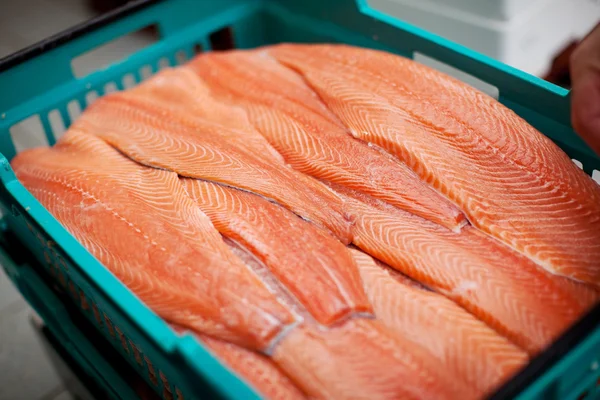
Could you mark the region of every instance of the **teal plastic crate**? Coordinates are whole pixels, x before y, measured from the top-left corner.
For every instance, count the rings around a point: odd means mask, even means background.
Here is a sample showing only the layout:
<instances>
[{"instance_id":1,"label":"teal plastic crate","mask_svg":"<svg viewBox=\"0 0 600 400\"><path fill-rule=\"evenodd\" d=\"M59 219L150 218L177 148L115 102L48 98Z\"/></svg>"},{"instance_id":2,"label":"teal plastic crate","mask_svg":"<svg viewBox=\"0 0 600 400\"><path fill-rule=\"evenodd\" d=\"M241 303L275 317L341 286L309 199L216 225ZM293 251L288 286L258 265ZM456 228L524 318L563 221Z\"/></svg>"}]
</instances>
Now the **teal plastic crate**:
<instances>
[{"instance_id":1,"label":"teal plastic crate","mask_svg":"<svg viewBox=\"0 0 600 400\"><path fill-rule=\"evenodd\" d=\"M247 48L280 42L339 42L385 50L411 58L418 52L454 67L496 87L501 101L554 141L591 175L600 168L600 160L573 131L570 122L569 96L567 91L374 10L361 0L170 0L166 1L134 1L117 11L81 25L0 61L0 202L4 215L2 222L5 250L15 266L7 269L19 288L40 312L57 326L69 326L63 313L55 312L51 301L44 301L44 290L32 297L34 276L21 260L22 252L29 252L50 277L73 294L70 298L96 327L163 398L168 399L214 398L245 399L258 398L257 394L217 361L190 335L178 336L110 273L53 218L15 178L8 162L17 154L10 128L30 117L38 118L49 144L56 142L49 116L57 112L67 128L71 121L68 105L75 103L84 110L89 94L103 95L111 84L120 90L125 86L124 77L141 82L144 68L156 72L163 63L177 64L181 51L190 59L199 47L204 51L228 46L227 35L231 35L234 47ZM596 308L495 394L494 398L560 399L600 398L600 306ZM110 41L151 25L158 27L160 39L154 44L81 78L74 77L71 63L74 58ZM86 358L85 363L110 385L111 378L102 374L87 341L79 335L69 337L69 348ZM116 379L114 394L127 399L132 393L120 393ZM16 243L6 239L16 237Z\"/></svg>"}]
</instances>

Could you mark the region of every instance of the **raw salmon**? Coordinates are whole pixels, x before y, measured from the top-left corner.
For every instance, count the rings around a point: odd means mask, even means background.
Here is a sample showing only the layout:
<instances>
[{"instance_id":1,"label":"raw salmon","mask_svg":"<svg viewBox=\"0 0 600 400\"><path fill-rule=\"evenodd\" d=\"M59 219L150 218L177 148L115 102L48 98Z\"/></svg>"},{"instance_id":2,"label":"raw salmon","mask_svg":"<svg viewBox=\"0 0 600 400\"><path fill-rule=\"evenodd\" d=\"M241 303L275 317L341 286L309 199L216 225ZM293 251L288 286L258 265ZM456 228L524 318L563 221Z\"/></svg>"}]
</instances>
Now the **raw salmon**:
<instances>
[{"instance_id":1,"label":"raw salmon","mask_svg":"<svg viewBox=\"0 0 600 400\"><path fill-rule=\"evenodd\" d=\"M460 233L451 232L437 225L376 200L346 189L335 188L344 194L349 212L353 212L356 217L354 236L356 245L366 252L401 272L450 298L529 353L536 354L543 349L587 310L591 304L582 305L586 299L597 301L598 297L586 286L546 272L528 259L470 226L463 228ZM578 298L572 289L572 284L577 284L582 295Z\"/></svg>"},{"instance_id":2,"label":"raw salmon","mask_svg":"<svg viewBox=\"0 0 600 400\"><path fill-rule=\"evenodd\" d=\"M128 91L128 96L141 100L146 100L161 108L165 112L175 113L179 120L186 121L193 125L195 120L200 123L209 120L227 128L218 132L219 136L228 135L228 140L236 141L244 148L252 149L264 158L268 157L272 162L282 164L286 163L283 158L258 131L253 128L244 109L224 103L214 98L212 91L190 68L183 66L178 68L166 69L154 76L149 82ZM212 131L204 131L209 134Z\"/></svg>"},{"instance_id":3,"label":"raw salmon","mask_svg":"<svg viewBox=\"0 0 600 400\"><path fill-rule=\"evenodd\" d=\"M328 325L357 313L372 313L372 308L362 287L361 279L354 260L344 245L329 235L280 206L253 194L222 186L209 182L186 178L181 181L191 197L208 217L219 232L250 250L308 311L320 323Z\"/></svg>"},{"instance_id":4,"label":"raw salmon","mask_svg":"<svg viewBox=\"0 0 600 400\"><path fill-rule=\"evenodd\" d=\"M276 347L273 359L296 383L309 396L322 399L421 399L425 400L438 399L473 399L477 397L474 390L463 385L461 381L440 366L439 362L426 351L412 342L398 335L393 335L377 320L354 318L337 327L325 330L309 325L303 325L295 329Z\"/></svg>"},{"instance_id":5,"label":"raw salmon","mask_svg":"<svg viewBox=\"0 0 600 400\"><path fill-rule=\"evenodd\" d=\"M292 312L298 322L293 325L288 325L286 329L291 330L304 321L316 322L312 316L306 309L274 275L264 263L250 251L235 241L223 236L223 239L233 253L253 271L277 298L279 302ZM267 355L271 355L274 347L279 343L277 341L273 341L270 347L262 351ZM283 334L279 336L282 338Z\"/></svg>"},{"instance_id":6,"label":"raw salmon","mask_svg":"<svg viewBox=\"0 0 600 400\"><path fill-rule=\"evenodd\" d=\"M141 166L122 155L98 138L71 128L53 149L41 148L22 152L12 162L13 169L24 186L102 263L156 313L167 321L259 350L267 349L279 335L296 322L295 317L228 248L208 218L187 195L176 173Z\"/></svg>"},{"instance_id":7,"label":"raw salmon","mask_svg":"<svg viewBox=\"0 0 600 400\"><path fill-rule=\"evenodd\" d=\"M378 263L370 256L358 250L352 250L367 292L372 303L377 317L391 330L411 340L430 351L440 362L440 368L453 373L476 390L481 398L507 379L528 362L527 354L448 298L427 289L404 276Z\"/></svg>"},{"instance_id":8,"label":"raw salmon","mask_svg":"<svg viewBox=\"0 0 600 400\"><path fill-rule=\"evenodd\" d=\"M270 400L285 400L306 399L304 395L282 371L267 357L263 355L243 348L233 344L204 335L193 333L196 338L221 362L244 380L258 392L262 396ZM172 326L178 333L184 333L186 330L176 326Z\"/></svg>"},{"instance_id":9,"label":"raw salmon","mask_svg":"<svg viewBox=\"0 0 600 400\"><path fill-rule=\"evenodd\" d=\"M233 132L224 126L196 117L189 117L189 113L166 110L150 96L136 96L134 91L115 93L104 97L93 103L73 125L77 129L95 134L134 160L142 164L175 172L183 176L218 182L256 193L278 202L302 217L327 229L345 243L351 242L350 223L346 217L341 199L319 182L284 165L273 162L272 155L267 156L259 149L252 148L239 132ZM152 79L141 85L154 85Z\"/></svg>"},{"instance_id":10,"label":"raw salmon","mask_svg":"<svg viewBox=\"0 0 600 400\"><path fill-rule=\"evenodd\" d=\"M387 149L402 160L424 179L458 205L474 225L530 258L550 272L600 286L600 187L586 174L575 166L563 151L513 112L492 98L453 78L407 59L383 52L340 45L280 45L268 51L281 62L299 71L333 112L342 120L354 136Z\"/></svg>"},{"instance_id":11,"label":"raw salmon","mask_svg":"<svg viewBox=\"0 0 600 400\"><path fill-rule=\"evenodd\" d=\"M320 179L335 182L369 194L386 201L395 206L457 231L466 221L464 215L456 207L426 184L410 169L387 154L352 137L338 119L325 107L315 94L295 72L281 65L264 51L260 50L202 54L188 64L210 87L212 94L222 99L225 103L243 107L252 123L276 149L293 168Z\"/></svg>"}]
</instances>

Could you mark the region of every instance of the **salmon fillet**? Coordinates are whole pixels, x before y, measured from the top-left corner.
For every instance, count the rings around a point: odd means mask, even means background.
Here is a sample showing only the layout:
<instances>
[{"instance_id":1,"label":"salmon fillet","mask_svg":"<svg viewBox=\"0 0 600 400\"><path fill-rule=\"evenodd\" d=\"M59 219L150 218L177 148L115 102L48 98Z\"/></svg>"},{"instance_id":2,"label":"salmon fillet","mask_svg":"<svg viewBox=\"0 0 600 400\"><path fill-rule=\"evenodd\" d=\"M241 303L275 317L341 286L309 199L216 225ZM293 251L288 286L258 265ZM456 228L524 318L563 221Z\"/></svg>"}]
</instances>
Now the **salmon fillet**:
<instances>
[{"instance_id":1,"label":"salmon fillet","mask_svg":"<svg viewBox=\"0 0 600 400\"><path fill-rule=\"evenodd\" d=\"M282 371L267 357L263 355L243 348L236 345L201 334L193 333L196 338L222 363L230 369L252 387L262 396L270 400L287 400L306 399L304 395ZM186 330L180 327L172 325L172 328L179 333L184 333Z\"/></svg>"},{"instance_id":2,"label":"salmon fillet","mask_svg":"<svg viewBox=\"0 0 600 400\"><path fill-rule=\"evenodd\" d=\"M300 72L325 103L344 123L355 137L384 148L402 160L421 177L459 206L466 214L472 224L530 258L552 273L600 286L600 187L586 174L575 166L562 150L509 109L490 97L451 77L407 59L383 52L340 45L281 45L270 49L269 53L286 65Z\"/></svg>"},{"instance_id":3,"label":"salmon fillet","mask_svg":"<svg viewBox=\"0 0 600 400\"><path fill-rule=\"evenodd\" d=\"M391 334L379 321L360 318L354 318L337 327L325 330L306 324L299 327L290 332L275 349L273 359L297 384L310 397L326 399L421 399L425 400L438 399L473 399L477 397L472 389L464 386L462 382L440 367L439 362L426 351L403 337Z\"/></svg>"},{"instance_id":4,"label":"salmon fillet","mask_svg":"<svg viewBox=\"0 0 600 400\"><path fill-rule=\"evenodd\" d=\"M592 305L583 303L598 301L597 292L584 285L549 273L538 267L530 260L470 226L462 229L460 233L451 232L423 219L394 208L368 196L336 187L345 198L349 212L353 212L356 220L354 227L355 244L364 251L417 281L445 295L466 309L517 345L531 354L537 354L583 314ZM579 296L573 288L573 284L578 286Z\"/></svg>"},{"instance_id":5,"label":"salmon fillet","mask_svg":"<svg viewBox=\"0 0 600 400\"><path fill-rule=\"evenodd\" d=\"M303 305L299 303L298 299L280 282L263 262L249 250L230 238L223 236L223 239L233 253L251 270L256 274L272 293L274 293L280 303L282 304L293 313L297 321L295 325L288 325L285 330L289 331L301 323L305 321L316 322L311 315ZM263 353L270 356L272 354L274 347L278 345L278 341L273 341L270 347L264 350ZM283 338L284 334L280 334L279 339Z\"/></svg>"},{"instance_id":6,"label":"salmon fillet","mask_svg":"<svg viewBox=\"0 0 600 400\"><path fill-rule=\"evenodd\" d=\"M11 164L19 180L93 255L155 312L167 321L259 350L266 349L289 326L295 324L295 317L228 248L208 218L187 195L175 173L142 166L125 157L98 138L72 129L52 148L42 148L21 152Z\"/></svg>"},{"instance_id":7,"label":"salmon fillet","mask_svg":"<svg viewBox=\"0 0 600 400\"><path fill-rule=\"evenodd\" d=\"M354 313L372 313L372 308L362 287L361 279L355 263L347 249L338 241L282 207L253 194L222 186L209 182L186 178L181 180L189 195L199 206L220 233L250 250L308 311L319 323L328 325L347 317Z\"/></svg>"},{"instance_id":8,"label":"salmon fillet","mask_svg":"<svg viewBox=\"0 0 600 400\"><path fill-rule=\"evenodd\" d=\"M258 131L253 128L244 109L224 103L215 98L210 88L189 68L185 66L180 67L164 69L144 84L138 86L127 92L128 96L155 106L160 106L161 110L177 115L178 120L186 122L192 126L196 123L213 122L228 129L218 131L218 137L227 136L227 140L238 142L243 149L250 149L263 158L268 158L271 163L285 164L285 160ZM210 129L202 133L211 133Z\"/></svg>"},{"instance_id":9,"label":"salmon fillet","mask_svg":"<svg viewBox=\"0 0 600 400\"><path fill-rule=\"evenodd\" d=\"M368 295L373 305L377 318L395 333L403 336L430 351L440 362L440 369L451 372L477 391L478 397L482 398L528 363L527 354L448 298L426 289L417 283L378 263L370 256L358 250L351 250L356 261Z\"/></svg>"},{"instance_id":10,"label":"salmon fillet","mask_svg":"<svg viewBox=\"0 0 600 400\"><path fill-rule=\"evenodd\" d=\"M439 368L433 357L421 349L409 347L403 337L395 338L372 321L361 318L360 312L371 312L371 306L361 287L361 278L351 255L342 244L281 207L252 194L208 182L185 178L183 182L188 192L223 235L251 250L290 291L292 298L283 302L301 316L305 316L304 306L310 314L303 325L292 329L274 346L273 357L301 388L317 398L403 398L413 391L416 398L427 398L433 392L437 398L450 398L460 393L473 395L466 385L454 382L454 376L446 371L438 372ZM427 381L427 378L417 377L417 373L436 380L435 388L418 390L403 384L401 389L394 382L404 375L407 380ZM393 344L398 353L391 357L382 357L380 353ZM365 353L361 356L346 356L347 351ZM257 263L244 255L239 255L248 264ZM296 298L301 307L292 304ZM366 380L377 380L369 385ZM329 328L322 327L323 323L329 324Z\"/></svg>"},{"instance_id":11,"label":"salmon fillet","mask_svg":"<svg viewBox=\"0 0 600 400\"><path fill-rule=\"evenodd\" d=\"M456 207L426 184L408 167L381 151L353 138L337 118L323 105L315 94L295 72L281 65L262 50L202 54L186 66L195 71L210 88L212 95L226 103L241 107L247 111L249 120L294 169L320 179L335 182L366 193L386 201L391 204L457 231L466 221L465 216Z\"/></svg>"},{"instance_id":12,"label":"salmon fillet","mask_svg":"<svg viewBox=\"0 0 600 400\"><path fill-rule=\"evenodd\" d=\"M142 164L175 172L182 176L213 181L257 193L281 204L300 216L328 230L346 244L351 241L350 224L345 215L342 201L332 192L319 182L284 165L273 162L273 155L265 156L263 150L249 147L250 142L244 141L242 132L233 132L224 126L199 118L191 117L185 112L171 112L165 109L150 96L136 96L135 90L108 95L94 102L73 125L76 129L96 135L134 160ZM141 85L154 85L152 79Z\"/></svg>"}]
</instances>

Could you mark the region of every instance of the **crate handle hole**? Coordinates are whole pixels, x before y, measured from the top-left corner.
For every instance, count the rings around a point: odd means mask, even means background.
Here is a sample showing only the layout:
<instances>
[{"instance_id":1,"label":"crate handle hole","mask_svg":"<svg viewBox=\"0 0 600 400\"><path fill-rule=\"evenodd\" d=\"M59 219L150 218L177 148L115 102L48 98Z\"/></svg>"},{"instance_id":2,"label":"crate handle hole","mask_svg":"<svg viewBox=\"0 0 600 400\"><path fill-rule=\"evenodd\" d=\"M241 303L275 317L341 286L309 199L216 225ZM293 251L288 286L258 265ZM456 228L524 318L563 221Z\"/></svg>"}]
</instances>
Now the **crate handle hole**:
<instances>
[{"instance_id":1,"label":"crate handle hole","mask_svg":"<svg viewBox=\"0 0 600 400\"><path fill-rule=\"evenodd\" d=\"M413 52L413 60L454 77L497 100L499 97L499 90L497 87L461 70L419 52Z\"/></svg>"},{"instance_id":2,"label":"crate handle hole","mask_svg":"<svg viewBox=\"0 0 600 400\"><path fill-rule=\"evenodd\" d=\"M212 33L209 37L212 49L219 51L234 49L235 45L233 30L231 27L227 26Z\"/></svg>"},{"instance_id":3,"label":"crate handle hole","mask_svg":"<svg viewBox=\"0 0 600 400\"><path fill-rule=\"evenodd\" d=\"M157 24L153 24L146 27L122 36L82 54L76 57L71 60L71 68L73 73L76 78L81 78L125 59L131 55L151 45L160 40L159 30Z\"/></svg>"}]
</instances>

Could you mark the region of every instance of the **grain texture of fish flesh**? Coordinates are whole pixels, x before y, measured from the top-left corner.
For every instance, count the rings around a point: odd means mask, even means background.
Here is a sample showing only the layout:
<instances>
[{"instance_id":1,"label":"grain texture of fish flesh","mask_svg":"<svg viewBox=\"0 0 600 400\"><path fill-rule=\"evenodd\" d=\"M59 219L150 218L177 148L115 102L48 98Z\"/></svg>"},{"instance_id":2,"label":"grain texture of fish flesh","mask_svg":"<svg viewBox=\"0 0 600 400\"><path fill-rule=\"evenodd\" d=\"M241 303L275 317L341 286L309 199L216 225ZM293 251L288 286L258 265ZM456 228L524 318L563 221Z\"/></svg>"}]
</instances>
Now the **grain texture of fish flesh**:
<instances>
[{"instance_id":1,"label":"grain texture of fish flesh","mask_svg":"<svg viewBox=\"0 0 600 400\"><path fill-rule=\"evenodd\" d=\"M245 142L239 132L231 132L224 126L196 117L190 117L185 110L177 112L164 109L149 96L136 96L135 89L130 92L113 93L95 101L73 125L77 129L95 134L134 160L142 164L175 172L182 176L213 181L257 193L281 204L298 215L328 230L344 243L351 242L350 222L344 213L342 200L321 183L282 164L273 162L273 157L264 155L262 151L249 147L250 142ZM153 85L154 81L150 80L141 85Z\"/></svg>"},{"instance_id":2,"label":"grain texture of fish flesh","mask_svg":"<svg viewBox=\"0 0 600 400\"><path fill-rule=\"evenodd\" d=\"M278 151L292 167L314 177L350 187L386 201L391 204L457 231L466 221L464 214L455 206L425 183L409 168L386 153L352 137L340 121L324 105L298 74L280 64L262 50L202 54L188 64L188 68L193 69L210 88L213 95L226 103L245 108L251 122Z\"/></svg>"},{"instance_id":3,"label":"grain texture of fish flesh","mask_svg":"<svg viewBox=\"0 0 600 400\"><path fill-rule=\"evenodd\" d=\"M419 284L379 263L370 256L358 250L352 250L358 266L365 288L373 305L376 315L389 329L427 349L440 361L440 369L451 372L475 389L481 399L514 374L528 362L528 355L467 311L446 297L425 288Z\"/></svg>"},{"instance_id":4,"label":"grain texture of fish flesh","mask_svg":"<svg viewBox=\"0 0 600 400\"><path fill-rule=\"evenodd\" d=\"M268 400L297 400L307 398L280 369L267 357L254 351L248 350L234 344L210 337L210 336L190 332L220 361L257 391L259 395L263 396ZM183 333L187 330L177 326L171 326L179 333Z\"/></svg>"},{"instance_id":5,"label":"grain texture of fish flesh","mask_svg":"<svg viewBox=\"0 0 600 400\"><path fill-rule=\"evenodd\" d=\"M229 129L218 131L219 136L228 136L228 140L239 143L243 148L247 148L275 163L284 164L285 160L258 131L253 128L244 109L226 104L214 98L211 89L202 82L196 73L186 66L163 70L144 85L139 85L133 90L128 91L128 96L134 97L140 100L147 100L164 111L177 114L179 120L186 121L193 126L196 121L201 123L207 120ZM212 131L204 131L208 134Z\"/></svg>"},{"instance_id":6,"label":"grain texture of fish flesh","mask_svg":"<svg viewBox=\"0 0 600 400\"><path fill-rule=\"evenodd\" d=\"M266 350L287 327L295 324L295 317L229 249L208 218L189 197L175 173L142 166L122 155L97 137L72 129L52 148L42 148L21 152L11 164L19 180L89 251L156 313L167 321L259 350Z\"/></svg>"},{"instance_id":7,"label":"grain texture of fish flesh","mask_svg":"<svg viewBox=\"0 0 600 400\"><path fill-rule=\"evenodd\" d=\"M316 321L307 310L275 276L263 262L249 250L235 241L223 235L223 239L230 249L239 259L243 261L245 265L255 273L268 288L277 297L278 301L291 311L298 322L294 325L290 325L286 328L288 331L294 328L298 325L304 322L317 323ZM274 348L279 342L274 341L270 348L266 349L265 354L271 355ZM278 337L282 338L286 335L282 334Z\"/></svg>"},{"instance_id":8,"label":"grain texture of fish flesh","mask_svg":"<svg viewBox=\"0 0 600 400\"><path fill-rule=\"evenodd\" d=\"M423 219L397 209L375 199L344 189L336 188L339 192L344 191L349 212L353 212L357 218L354 227L355 244L364 251L401 272L450 298L530 354L537 354L580 317L590 306L582 306L583 301L593 301L593 291L584 285L549 273L535 265L532 261L471 226L464 227L460 233L454 233ZM578 298L573 288L576 283L583 294Z\"/></svg>"},{"instance_id":9,"label":"grain texture of fish flesh","mask_svg":"<svg viewBox=\"0 0 600 400\"><path fill-rule=\"evenodd\" d=\"M254 194L196 179L185 178L181 181L191 197L208 217L220 233L250 250L308 311L319 323L329 325L357 313L372 313L372 308L362 286L361 278L353 258L345 246L334 238L280 206L272 203Z\"/></svg>"},{"instance_id":10,"label":"grain texture of fish flesh","mask_svg":"<svg viewBox=\"0 0 600 400\"><path fill-rule=\"evenodd\" d=\"M296 383L299 388L310 397L322 399L421 399L425 400L438 399L477 399L475 392L442 368L437 360L428 352L412 342L392 333L377 320L354 318L337 327L323 330L307 324L294 329L277 346L272 358Z\"/></svg>"},{"instance_id":11,"label":"grain texture of fish flesh","mask_svg":"<svg viewBox=\"0 0 600 400\"><path fill-rule=\"evenodd\" d=\"M600 286L600 188L590 177L577 167L561 149L509 109L494 99L455 79L411 60L384 52L339 45L281 45L268 51L281 62L300 72L328 106L344 123L354 136L387 149L460 207L474 225L525 255L552 273Z\"/></svg>"}]
</instances>

